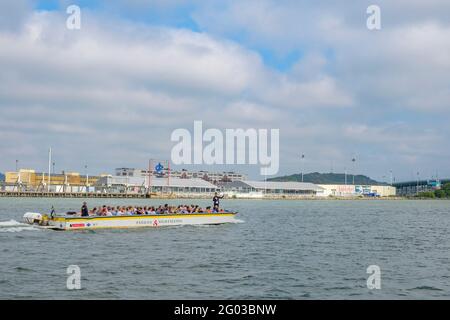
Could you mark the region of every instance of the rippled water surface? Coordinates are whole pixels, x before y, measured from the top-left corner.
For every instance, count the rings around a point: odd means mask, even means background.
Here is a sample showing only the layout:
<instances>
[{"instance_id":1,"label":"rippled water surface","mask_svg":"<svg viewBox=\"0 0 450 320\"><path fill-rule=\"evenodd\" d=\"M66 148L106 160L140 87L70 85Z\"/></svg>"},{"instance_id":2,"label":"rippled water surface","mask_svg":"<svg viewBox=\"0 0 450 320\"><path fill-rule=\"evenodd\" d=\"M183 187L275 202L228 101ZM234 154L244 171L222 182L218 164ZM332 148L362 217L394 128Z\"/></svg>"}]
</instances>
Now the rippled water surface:
<instances>
[{"instance_id":1,"label":"rippled water surface","mask_svg":"<svg viewBox=\"0 0 450 320\"><path fill-rule=\"evenodd\" d=\"M93 299L300 299L316 298L323 299L395 299L450 298L450 201L296 201L226 200L222 203L227 209L239 210L239 217L244 223L215 226L187 226L150 229L59 232L39 229L19 224L25 211L46 211L53 205L62 212L79 208L81 199L24 199L0 198L0 298ZM66 270L69 265L78 265L81 269L81 290L66 290L67 277ZM381 269L381 290L369 290L366 285L367 275L366 270L369 265L378 265ZM161 201L127 200L105 200L89 199L88 205L111 204L159 204ZM204 206L210 202L196 201ZM184 201L170 201L176 204Z\"/></svg>"}]
</instances>

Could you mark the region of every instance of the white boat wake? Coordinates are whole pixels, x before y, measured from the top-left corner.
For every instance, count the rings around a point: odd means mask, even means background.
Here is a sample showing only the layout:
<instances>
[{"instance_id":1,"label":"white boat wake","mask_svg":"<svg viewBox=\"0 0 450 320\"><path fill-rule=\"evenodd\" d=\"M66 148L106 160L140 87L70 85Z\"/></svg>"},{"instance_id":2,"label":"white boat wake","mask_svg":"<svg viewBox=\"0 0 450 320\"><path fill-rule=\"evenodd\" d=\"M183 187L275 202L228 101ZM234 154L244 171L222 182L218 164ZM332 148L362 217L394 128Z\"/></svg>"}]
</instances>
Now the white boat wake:
<instances>
[{"instance_id":1,"label":"white boat wake","mask_svg":"<svg viewBox=\"0 0 450 320\"><path fill-rule=\"evenodd\" d=\"M40 229L38 227L32 226L28 224L22 223L12 219L8 221L0 221L0 233L12 232L31 231L35 231Z\"/></svg>"}]
</instances>

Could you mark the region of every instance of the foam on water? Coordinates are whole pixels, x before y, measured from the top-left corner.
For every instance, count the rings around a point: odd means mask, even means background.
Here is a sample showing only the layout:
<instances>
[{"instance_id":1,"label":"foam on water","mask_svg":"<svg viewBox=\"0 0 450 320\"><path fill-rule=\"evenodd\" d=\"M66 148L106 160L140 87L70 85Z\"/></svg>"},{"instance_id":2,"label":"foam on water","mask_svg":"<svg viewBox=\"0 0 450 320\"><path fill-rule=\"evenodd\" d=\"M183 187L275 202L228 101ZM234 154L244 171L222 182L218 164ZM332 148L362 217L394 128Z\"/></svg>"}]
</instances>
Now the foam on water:
<instances>
[{"instance_id":1,"label":"foam on water","mask_svg":"<svg viewBox=\"0 0 450 320\"><path fill-rule=\"evenodd\" d=\"M33 226L23 223L19 222L15 220L11 219L12 220L4 221L0 221L0 233L10 232L14 232L29 231L39 230L39 229Z\"/></svg>"},{"instance_id":2,"label":"foam on water","mask_svg":"<svg viewBox=\"0 0 450 320\"><path fill-rule=\"evenodd\" d=\"M13 219L6 221L0 221L0 227L6 227L15 226L26 225L26 224L19 222Z\"/></svg>"}]
</instances>

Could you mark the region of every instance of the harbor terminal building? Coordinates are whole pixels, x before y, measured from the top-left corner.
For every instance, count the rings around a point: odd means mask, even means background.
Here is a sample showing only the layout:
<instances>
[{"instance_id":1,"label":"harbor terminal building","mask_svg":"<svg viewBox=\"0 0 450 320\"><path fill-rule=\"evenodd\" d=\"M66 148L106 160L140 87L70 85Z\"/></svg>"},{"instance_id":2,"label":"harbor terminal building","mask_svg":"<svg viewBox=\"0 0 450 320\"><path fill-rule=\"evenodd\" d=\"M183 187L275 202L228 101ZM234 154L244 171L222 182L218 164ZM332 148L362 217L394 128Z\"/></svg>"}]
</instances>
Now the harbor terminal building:
<instances>
[{"instance_id":1,"label":"harbor terminal building","mask_svg":"<svg viewBox=\"0 0 450 320\"><path fill-rule=\"evenodd\" d=\"M147 177L123 176L117 176L107 175L99 178L95 185L97 192L106 193L157 193L170 193L182 196L193 195L198 194L210 195L220 190L217 186L205 180L197 178L187 179L176 178L170 177L171 178Z\"/></svg>"},{"instance_id":2,"label":"harbor terminal building","mask_svg":"<svg viewBox=\"0 0 450 320\"><path fill-rule=\"evenodd\" d=\"M169 176L173 178L189 179L193 179L197 178L216 183L220 181L238 181L247 180L247 175L230 171L226 172L214 172L202 170L198 171L189 171L185 169L179 170L170 170L170 174L166 167L159 172L151 171L152 175L163 178ZM149 170L138 169L134 168L119 168L115 169L115 176L143 177L148 177L149 173Z\"/></svg>"}]
</instances>

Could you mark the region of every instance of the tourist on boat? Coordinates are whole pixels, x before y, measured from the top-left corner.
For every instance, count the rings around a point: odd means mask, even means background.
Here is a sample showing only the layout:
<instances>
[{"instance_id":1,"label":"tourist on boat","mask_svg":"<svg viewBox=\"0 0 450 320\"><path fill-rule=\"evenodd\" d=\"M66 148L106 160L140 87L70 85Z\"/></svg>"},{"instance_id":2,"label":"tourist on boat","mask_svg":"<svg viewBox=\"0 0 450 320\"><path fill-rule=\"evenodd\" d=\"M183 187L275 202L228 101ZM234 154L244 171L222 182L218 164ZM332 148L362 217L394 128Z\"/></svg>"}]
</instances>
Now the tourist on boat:
<instances>
[{"instance_id":1,"label":"tourist on boat","mask_svg":"<svg viewBox=\"0 0 450 320\"><path fill-rule=\"evenodd\" d=\"M106 216L110 216L114 215L112 213L112 209L111 207L107 207L106 210L107 211L103 214Z\"/></svg>"},{"instance_id":2,"label":"tourist on boat","mask_svg":"<svg viewBox=\"0 0 450 320\"><path fill-rule=\"evenodd\" d=\"M81 208L81 216L89 216L89 210L87 206L87 203L85 202L83 202L83 204Z\"/></svg>"},{"instance_id":3,"label":"tourist on boat","mask_svg":"<svg viewBox=\"0 0 450 320\"><path fill-rule=\"evenodd\" d=\"M117 207L103 205L99 207L95 207L91 210L88 209L86 202L83 202L80 215L84 217L87 216L114 216L137 215L171 214L188 214L211 213L222 213L227 212L218 206L217 202L224 197L222 196L217 196L217 192L213 201L215 202L214 206L209 206L203 209L201 206L192 204L183 204L176 206L167 204L161 205L157 207L153 206L115 206Z\"/></svg>"}]
</instances>

